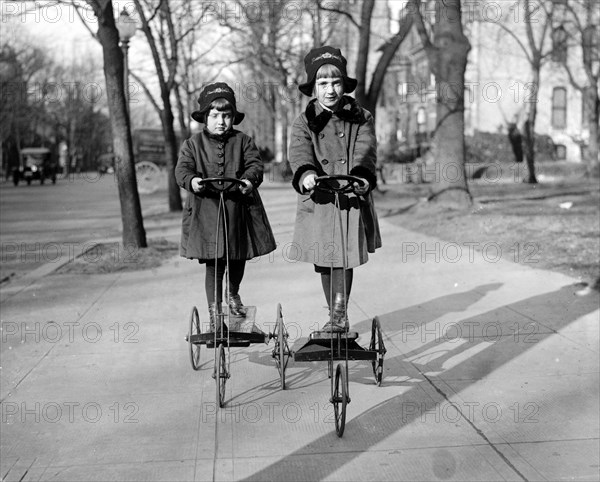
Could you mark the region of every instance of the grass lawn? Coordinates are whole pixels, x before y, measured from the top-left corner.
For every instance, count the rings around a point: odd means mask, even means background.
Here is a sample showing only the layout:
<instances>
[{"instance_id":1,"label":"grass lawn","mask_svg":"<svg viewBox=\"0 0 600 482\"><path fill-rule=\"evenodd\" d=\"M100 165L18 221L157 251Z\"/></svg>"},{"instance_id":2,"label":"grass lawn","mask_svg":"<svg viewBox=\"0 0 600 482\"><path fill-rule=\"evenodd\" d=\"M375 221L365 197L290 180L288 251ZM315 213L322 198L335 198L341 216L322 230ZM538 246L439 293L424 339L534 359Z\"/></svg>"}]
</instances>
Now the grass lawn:
<instances>
[{"instance_id":1,"label":"grass lawn","mask_svg":"<svg viewBox=\"0 0 600 482\"><path fill-rule=\"evenodd\" d=\"M380 192L375 193L376 204L380 217L407 229L423 233L464 246L469 243L476 248L491 243L495 247L500 247L503 258L538 268L554 270L567 274L583 282L592 284L597 283L600 275L600 184L597 180L587 181L577 181L548 182L535 185L511 182L495 183L480 181L470 183L469 188L475 202L469 212L461 213L431 207L425 201L431 186L401 183L381 185Z\"/></svg>"},{"instance_id":2,"label":"grass lawn","mask_svg":"<svg viewBox=\"0 0 600 482\"><path fill-rule=\"evenodd\" d=\"M166 260L176 255L179 248L178 244L161 238L148 240L148 248L140 249L125 249L120 243L98 244L93 247L80 256L56 270L53 274L98 274L122 271L133 271L157 268Z\"/></svg>"}]
</instances>

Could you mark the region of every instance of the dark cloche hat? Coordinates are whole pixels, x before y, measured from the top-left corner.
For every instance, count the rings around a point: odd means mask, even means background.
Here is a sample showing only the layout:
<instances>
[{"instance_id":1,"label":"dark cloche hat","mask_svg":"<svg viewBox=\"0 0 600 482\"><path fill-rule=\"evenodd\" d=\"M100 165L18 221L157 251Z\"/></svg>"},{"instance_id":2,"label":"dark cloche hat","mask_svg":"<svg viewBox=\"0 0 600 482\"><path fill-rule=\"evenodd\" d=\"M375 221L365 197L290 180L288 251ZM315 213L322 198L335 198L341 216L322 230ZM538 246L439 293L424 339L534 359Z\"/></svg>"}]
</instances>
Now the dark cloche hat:
<instances>
[{"instance_id":1,"label":"dark cloche hat","mask_svg":"<svg viewBox=\"0 0 600 482\"><path fill-rule=\"evenodd\" d=\"M197 101L199 105L199 109L191 113L191 117L196 121L200 123L206 123L205 115L209 109L212 102L218 98L224 98L231 104L234 110L234 117L233 124L236 125L240 123L244 118L245 114L237 111L235 95L234 91L225 83L221 82L207 84L201 92Z\"/></svg>"},{"instance_id":2,"label":"dark cloche hat","mask_svg":"<svg viewBox=\"0 0 600 482\"><path fill-rule=\"evenodd\" d=\"M331 64L339 68L343 78L345 93L350 93L355 90L357 83L356 79L348 77L346 68L347 62L339 49L327 46L311 49L304 59L305 67L307 75L307 82L299 85L299 90L304 94L310 97L313 92L316 74L318 70L322 65Z\"/></svg>"}]
</instances>

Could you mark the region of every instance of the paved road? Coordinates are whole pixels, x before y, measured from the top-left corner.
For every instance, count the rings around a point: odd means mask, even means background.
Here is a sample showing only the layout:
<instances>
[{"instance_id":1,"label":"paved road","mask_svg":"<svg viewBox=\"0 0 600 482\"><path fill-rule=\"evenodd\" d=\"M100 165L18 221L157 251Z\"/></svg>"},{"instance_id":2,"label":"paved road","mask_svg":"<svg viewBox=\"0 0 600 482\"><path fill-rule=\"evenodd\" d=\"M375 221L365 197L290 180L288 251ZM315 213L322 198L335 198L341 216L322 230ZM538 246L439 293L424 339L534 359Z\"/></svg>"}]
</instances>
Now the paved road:
<instances>
[{"instance_id":1,"label":"paved road","mask_svg":"<svg viewBox=\"0 0 600 482\"><path fill-rule=\"evenodd\" d=\"M334 435L326 367L318 363L292 363L288 370L289 390L281 391L270 354L273 344L232 350L225 409L216 408L211 351L202 351L202 370L191 370L185 340L191 306L197 304L204 322L203 270L195 263L175 257L156 270L91 276L47 275L2 302L0 476L8 480L598 480L600 463L599 322L598 294L576 297L573 278L501 260L492 262L480 254L436 258L441 242L381 221L384 246L366 266L357 269L349 313L352 327L361 334L360 343L367 344L372 317L381 317L387 349L383 387L374 386L369 363L350 363L350 402L344 438ZM327 316L319 282L311 267L294 262L291 245L295 199L288 186L265 185L262 192L279 246L275 253L249 265L242 289L242 298L258 307L258 323L266 332L273 328L277 303L281 303L294 350L303 344L311 330ZM178 222L165 221L162 234L177 239ZM424 257L402 250L402 246L417 246L431 254Z\"/></svg>"},{"instance_id":2,"label":"paved road","mask_svg":"<svg viewBox=\"0 0 600 482\"><path fill-rule=\"evenodd\" d=\"M34 183L30 186L23 184L15 187L9 182L0 183L0 232L2 236L0 252L2 264L0 279L15 279L47 262L55 262L94 240L120 236L121 230L120 208L117 188L114 176L82 173L58 180L56 185ZM166 192L158 192L151 195L141 195L142 208L145 213L152 213L166 205Z\"/></svg>"}]
</instances>

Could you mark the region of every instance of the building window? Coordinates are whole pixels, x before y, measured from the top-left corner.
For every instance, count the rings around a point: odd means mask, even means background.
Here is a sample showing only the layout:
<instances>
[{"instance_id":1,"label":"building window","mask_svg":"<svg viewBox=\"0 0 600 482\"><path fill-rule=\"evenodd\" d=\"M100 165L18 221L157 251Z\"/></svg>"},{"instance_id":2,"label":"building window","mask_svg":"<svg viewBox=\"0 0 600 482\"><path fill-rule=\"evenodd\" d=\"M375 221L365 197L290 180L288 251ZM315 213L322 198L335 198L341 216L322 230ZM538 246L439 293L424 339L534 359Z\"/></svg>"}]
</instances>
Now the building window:
<instances>
[{"instance_id":1,"label":"building window","mask_svg":"<svg viewBox=\"0 0 600 482\"><path fill-rule=\"evenodd\" d=\"M588 95L586 91L585 90L582 96L582 103L581 101L582 109L582 127L585 129L589 128L590 124L589 122L590 116L590 110L586 101L586 96ZM590 87L586 87L587 90Z\"/></svg>"},{"instance_id":2,"label":"building window","mask_svg":"<svg viewBox=\"0 0 600 482\"><path fill-rule=\"evenodd\" d=\"M567 33L562 25L556 28L555 28L551 35L552 39L553 47L551 55L553 61L561 63L565 63L567 58Z\"/></svg>"},{"instance_id":3,"label":"building window","mask_svg":"<svg viewBox=\"0 0 600 482\"><path fill-rule=\"evenodd\" d=\"M562 129L566 128L567 101L566 90L564 87L556 87L553 89L552 102L552 127L556 129Z\"/></svg>"},{"instance_id":4,"label":"building window","mask_svg":"<svg viewBox=\"0 0 600 482\"><path fill-rule=\"evenodd\" d=\"M556 158L558 160L566 160L566 155L567 153L566 146L561 144L559 144L555 146Z\"/></svg>"}]
</instances>

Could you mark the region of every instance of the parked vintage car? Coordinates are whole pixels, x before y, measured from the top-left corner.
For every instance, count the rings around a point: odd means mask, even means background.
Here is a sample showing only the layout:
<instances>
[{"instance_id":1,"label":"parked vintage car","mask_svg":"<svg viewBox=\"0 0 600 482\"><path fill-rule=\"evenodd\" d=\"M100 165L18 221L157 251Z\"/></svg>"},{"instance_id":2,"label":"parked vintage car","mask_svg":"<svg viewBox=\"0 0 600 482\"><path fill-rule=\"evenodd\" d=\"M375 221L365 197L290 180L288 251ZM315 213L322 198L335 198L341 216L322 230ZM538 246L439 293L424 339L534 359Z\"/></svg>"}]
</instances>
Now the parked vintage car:
<instances>
[{"instance_id":1,"label":"parked vintage car","mask_svg":"<svg viewBox=\"0 0 600 482\"><path fill-rule=\"evenodd\" d=\"M13 182L15 186L23 179L29 186L33 180L39 180L42 185L46 179L50 179L54 185L57 178L57 164L50 149L42 147L21 148L21 155L18 166L13 169Z\"/></svg>"}]
</instances>

